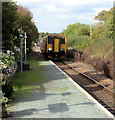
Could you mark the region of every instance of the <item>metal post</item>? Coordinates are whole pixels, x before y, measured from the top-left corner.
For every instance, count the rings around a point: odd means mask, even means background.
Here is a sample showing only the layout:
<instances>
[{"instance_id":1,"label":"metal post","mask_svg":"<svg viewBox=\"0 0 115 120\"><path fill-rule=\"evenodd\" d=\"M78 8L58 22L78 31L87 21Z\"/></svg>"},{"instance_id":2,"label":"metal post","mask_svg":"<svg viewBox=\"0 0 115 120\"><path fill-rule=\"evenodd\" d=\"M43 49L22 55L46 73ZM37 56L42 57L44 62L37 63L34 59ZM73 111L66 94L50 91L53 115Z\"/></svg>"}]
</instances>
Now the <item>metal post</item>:
<instances>
[{"instance_id":1,"label":"metal post","mask_svg":"<svg viewBox=\"0 0 115 120\"><path fill-rule=\"evenodd\" d=\"M24 35L25 41L25 62L27 60L26 55L26 40L27 36L25 31L25 37Z\"/></svg>"},{"instance_id":2,"label":"metal post","mask_svg":"<svg viewBox=\"0 0 115 120\"><path fill-rule=\"evenodd\" d=\"M23 58L22 51L22 49L23 51L22 46L23 48L22 43L23 45L22 40L23 36L22 33L22 26L20 29L20 35L21 43L20 41L21 53L21 60L20 58L21 66L21 74L23 71Z\"/></svg>"}]
</instances>

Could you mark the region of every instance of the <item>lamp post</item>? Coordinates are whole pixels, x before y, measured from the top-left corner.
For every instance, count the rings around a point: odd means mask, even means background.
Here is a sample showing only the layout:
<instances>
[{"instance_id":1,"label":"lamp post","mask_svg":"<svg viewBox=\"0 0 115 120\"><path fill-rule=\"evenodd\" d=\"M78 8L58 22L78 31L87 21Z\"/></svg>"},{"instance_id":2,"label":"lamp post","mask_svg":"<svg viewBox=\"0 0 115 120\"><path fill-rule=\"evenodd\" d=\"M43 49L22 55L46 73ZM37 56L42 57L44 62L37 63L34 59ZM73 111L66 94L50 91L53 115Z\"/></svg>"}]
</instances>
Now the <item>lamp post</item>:
<instances>
[{"instance_id":1,"label":"lamp post","mask_svg":"<svg viewBox=\"0 0 115 120\"><path fill-rule=\"evenodd\" d=\"M25 62L27 60L26 55L26 42L27 36L25 31L25 37L24 35L25 41Z\"/></svg>"},{"instance_id":2,"label":"lamp post","mask_svg":"<svg viewBox=\"0 0 115 120\"><path fill-rule=\"evenodd\" d=\"M23 71L23 59L22 50L23 49L22 46L23 48L22 44L23 44L22 40L23 36L22 31L22 26L20 29L20 36L19 34L21 42L20 43L21 53L21 57L20 61L21 65L20 68L21 66L21 74Z\"/></svg>"}]
</instances>

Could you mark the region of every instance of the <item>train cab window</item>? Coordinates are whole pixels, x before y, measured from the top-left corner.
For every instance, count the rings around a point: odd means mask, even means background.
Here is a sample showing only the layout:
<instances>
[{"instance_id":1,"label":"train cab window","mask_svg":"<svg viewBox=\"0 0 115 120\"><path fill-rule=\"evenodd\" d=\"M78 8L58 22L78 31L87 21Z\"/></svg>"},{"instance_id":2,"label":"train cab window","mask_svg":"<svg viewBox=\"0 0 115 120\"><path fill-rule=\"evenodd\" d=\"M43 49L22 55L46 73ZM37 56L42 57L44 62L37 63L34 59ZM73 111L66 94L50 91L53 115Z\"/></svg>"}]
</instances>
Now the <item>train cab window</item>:
<instances>
[{"instance_id":1,"label":"train cab window","mask_svg":"<svg viewBox=\"0 0 115 120\"><path fill-rule=\"evenodd\" d=\"M54 41L53 37L49 36L48 37L48 44L53 44L53 40Z\"/></svg>"},{"instance_id":2,"label":"train cab window","mask_svg":"<svg viewBox=\"0 0 115 120\"><path fill-rule=\"evenodd\" d=\"M64 37L60 37L60 44L65 44L65 38Z\"/></svg>"},{"instance_id":3,"label":"train cab window","mask_svg":"<svg viewBox=\"0 0 115 120\"><path fill-rule=\"evenodd\" d=\"M54 40L56 37L56 39L60 39L60 37L58 36L54 36Z\"/></svg>"}]
</instances>

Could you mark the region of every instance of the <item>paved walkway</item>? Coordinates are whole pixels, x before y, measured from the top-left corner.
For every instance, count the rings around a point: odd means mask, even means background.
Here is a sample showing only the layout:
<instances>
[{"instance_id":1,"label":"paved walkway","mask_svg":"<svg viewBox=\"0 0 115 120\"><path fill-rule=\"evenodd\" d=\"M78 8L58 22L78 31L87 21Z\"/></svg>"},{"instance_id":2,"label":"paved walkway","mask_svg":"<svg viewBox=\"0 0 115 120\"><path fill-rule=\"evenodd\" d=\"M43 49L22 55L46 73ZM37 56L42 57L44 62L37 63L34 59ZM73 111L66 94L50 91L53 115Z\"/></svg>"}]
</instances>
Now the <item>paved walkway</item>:
<instances>
[{"instance_id":1,"label":"paved walkway","mask_svg":"<svg viewBox=\"0 0 115 120\"><path fill-rule=\"evenodd\" d=\"M44 80L41 81L38 85L38 89L33 90L31 93L28 93L23 95L19 98L16 98L16 100L12 105L11 114L12 114L14 118L32 118L30 119L37 118L110 118L110 116L105 112L103 112L96 103L84 94L82 90L80 90L80 88L76 86L72 83L70 78L69 78L64 74L54 65L49 61L41 61L40 64L41 67L40 67L43 77L44 75Z\"/></svg>"}]
</instances>

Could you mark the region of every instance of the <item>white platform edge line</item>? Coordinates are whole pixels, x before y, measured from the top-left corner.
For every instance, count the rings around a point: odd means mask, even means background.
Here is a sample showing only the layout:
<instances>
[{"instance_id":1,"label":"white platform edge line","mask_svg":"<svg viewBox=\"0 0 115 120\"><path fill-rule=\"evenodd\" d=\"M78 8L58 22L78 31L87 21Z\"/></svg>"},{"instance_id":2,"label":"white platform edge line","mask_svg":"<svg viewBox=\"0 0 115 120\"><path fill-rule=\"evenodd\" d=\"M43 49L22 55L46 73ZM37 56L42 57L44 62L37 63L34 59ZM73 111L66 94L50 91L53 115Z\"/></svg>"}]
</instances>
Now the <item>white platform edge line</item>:
<instances>
[{"instance_id":1,"label":"white platform edge line","mask_svg":"<svg viewBox=\"0 0 115 120\"><path fill-rule=\"evenodd\" d=\"M100 108L101 109L106 113L112 118L114 119L114 116L104 107L95 99L87 92L81 87L71 78L70 77L71 76L69 76L63 71L55 64L50 60L50 61L58 70L59 68L59 72L60 70L65 76L66 74L67 78L70 78L69 79L76 87L80 89L82 93L83 93L90 99L97 104Z\"/></svg>"}]
</instances>

